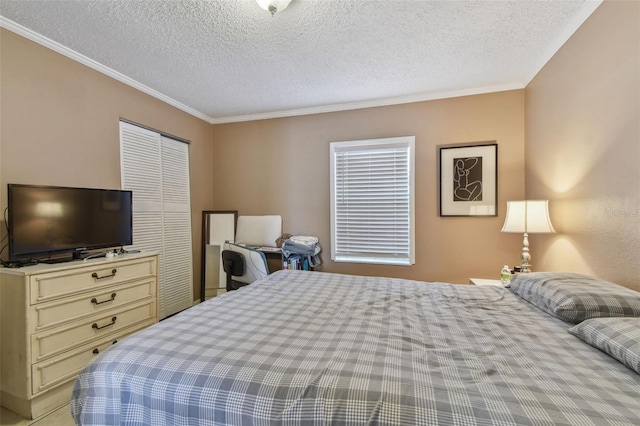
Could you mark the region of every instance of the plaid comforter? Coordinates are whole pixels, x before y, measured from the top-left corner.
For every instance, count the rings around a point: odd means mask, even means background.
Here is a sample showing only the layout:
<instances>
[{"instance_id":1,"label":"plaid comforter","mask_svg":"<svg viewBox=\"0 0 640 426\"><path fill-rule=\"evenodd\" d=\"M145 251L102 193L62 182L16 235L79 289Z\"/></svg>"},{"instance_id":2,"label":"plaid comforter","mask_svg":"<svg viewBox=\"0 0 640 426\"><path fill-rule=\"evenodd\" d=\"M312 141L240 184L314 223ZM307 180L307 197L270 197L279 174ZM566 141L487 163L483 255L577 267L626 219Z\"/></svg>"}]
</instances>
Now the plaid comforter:
<instances>
[{"instance_id":1,"label":"plaid comforter","mask_svg":"<svg viewBox=\"0 0 640 426\"><path fill-rule=\"evenodd\" d=\"M80 374L74 388L71 409L77 425L287 425L291 424L454 425L640 425L640 375L566 332L571 325L542 312L504 288L467 286L301 271L280 271L254 284L210 300L125 339L100 355Z\"/></svg>"}]
</instances>

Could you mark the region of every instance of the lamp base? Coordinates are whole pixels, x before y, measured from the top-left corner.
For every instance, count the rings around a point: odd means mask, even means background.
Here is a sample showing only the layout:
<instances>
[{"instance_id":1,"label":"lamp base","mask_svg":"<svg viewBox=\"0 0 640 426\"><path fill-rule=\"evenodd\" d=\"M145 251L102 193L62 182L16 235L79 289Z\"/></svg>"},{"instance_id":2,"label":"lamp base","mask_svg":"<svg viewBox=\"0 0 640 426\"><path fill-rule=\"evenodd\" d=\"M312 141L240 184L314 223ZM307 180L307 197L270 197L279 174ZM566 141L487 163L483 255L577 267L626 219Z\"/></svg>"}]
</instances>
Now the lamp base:
<instances>
[{"instance_id":1,"label":"lamp base","mask_svg":"<svg viewBox=\"0 0 640 426\"><path fill-rule=\"evenodd\" d=\"M528 233L525 232L524 235L522 252L520 257L522 262L521 267L521 273L527 273L531 272L530 266L531 266L530 262L531 258L529 248Z\"/></svg>"}]
</instances>

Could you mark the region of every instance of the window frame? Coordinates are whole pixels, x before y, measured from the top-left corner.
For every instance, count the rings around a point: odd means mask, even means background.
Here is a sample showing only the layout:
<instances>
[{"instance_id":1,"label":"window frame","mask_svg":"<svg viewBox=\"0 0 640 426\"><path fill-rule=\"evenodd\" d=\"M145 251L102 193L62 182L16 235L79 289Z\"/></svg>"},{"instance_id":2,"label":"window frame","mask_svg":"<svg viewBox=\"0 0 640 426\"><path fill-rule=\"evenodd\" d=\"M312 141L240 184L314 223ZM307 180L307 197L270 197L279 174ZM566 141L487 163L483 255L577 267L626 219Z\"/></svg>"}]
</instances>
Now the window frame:
<instances>
[{"instance_id":1,"label":"window frame","mask_svg":"<svg viewBox=\"0 0 640 426\"><path fill-rule=\"evenodd\" d=\"M415 136L404 136L402 137L334 142L330 142L330 189L331 255L331 261L345 263L359 263L406 266L415 265ZM407 174L402 176L408 178L408 235L406 243L408 253L407 257L395 257L377 256L373 253L358 255L339 253L337 245L337 206L336 169L337 165L336 157L338 153L343 152L364 151L369 150L374 151L386 148L407 148Z\"/></svg>"}]
</instances>

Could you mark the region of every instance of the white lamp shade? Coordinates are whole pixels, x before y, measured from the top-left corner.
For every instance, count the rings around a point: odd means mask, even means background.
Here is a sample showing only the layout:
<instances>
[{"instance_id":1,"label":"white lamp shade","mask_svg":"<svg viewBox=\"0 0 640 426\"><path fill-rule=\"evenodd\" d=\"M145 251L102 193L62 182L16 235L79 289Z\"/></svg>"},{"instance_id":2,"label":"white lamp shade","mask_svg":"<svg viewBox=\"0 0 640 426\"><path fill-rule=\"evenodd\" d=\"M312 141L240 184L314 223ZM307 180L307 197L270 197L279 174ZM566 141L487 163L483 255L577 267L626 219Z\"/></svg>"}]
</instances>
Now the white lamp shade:
<instances>
[{"instance_id":1,"label":"white lamp shade","mask_svg":"<svg viewBox=\"0 0 640 426\"><path fill-rule=\"evenodd\" d=\"M267 11L271 12L270 7L271 5L278 12L282 11L288 7L292 0L256 0L259 6L263 9Z\"/></svg>"},{"instance_id":2,"label":"white lamp shade","mask_svg":"<svg viewBox=\"0 0 640 426\"><path fill-rule=\"evenodd\" d=\"M512 233L556 233L552 225L550 220L547 200L526 200L524 201L511 201L507 202L507 212L505 221L501 232Z\"/></svg>"}]
</instances>

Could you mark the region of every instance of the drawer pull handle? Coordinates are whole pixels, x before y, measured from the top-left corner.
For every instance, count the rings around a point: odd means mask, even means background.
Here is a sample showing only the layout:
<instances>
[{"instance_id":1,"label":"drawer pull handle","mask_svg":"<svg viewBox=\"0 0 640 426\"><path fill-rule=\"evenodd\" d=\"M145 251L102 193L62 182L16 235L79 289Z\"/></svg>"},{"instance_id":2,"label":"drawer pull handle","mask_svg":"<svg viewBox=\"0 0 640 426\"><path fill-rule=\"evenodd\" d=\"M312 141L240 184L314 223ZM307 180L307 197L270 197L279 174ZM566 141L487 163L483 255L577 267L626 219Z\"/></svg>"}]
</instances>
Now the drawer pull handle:
<instances>
[{"instance_id":1,"label":"drawer pull handle","mask_svg":"<svg viewBox=\"0 0 640 426\"><path fill-rule=\"evenodd\" d=\"M94 279L99 280L107 278L110 278L115 276L117 272L117 269L113 268L110 275L100 276L99 277L97 272L92 273L92 275L91 275Z\"/></svg>"},{"instance_id":2,"label":"drawer pull handle","mask_svg":"<svg viewBox=\"0 0 640 426\"><path fill-rule=\"evenodd\" d=\"M97 323L93 323L92 326L93 329L98 330L114 325L116 322L117 317L113 316L111 320L111 323L105 324L107 325L100 326L99 327Z\"/></svg>"},{"instance_id":3,"label":"drawer pull handle","mask_svg":"<svg viewBox=\"0 0 640 426\"><path fill-rule=\"evenodd\" d=\"M110 299L105 300L98 302L96 298L92 298L91 301L91 303L97 305L109 302L114 301L116 296L116 292L112 293Z\"/></svg>"},{"instance_id":4,"label":"drawer pull handle","mask_svg":"<svg viewBox=\"0 0 640 426\"><path fill-rule=\"evenodd\" d=\"M98 348L94 348L92 352L93 354L98 355L100 352ZM118 341L119 340L114 340L112 343L112 345L116 344Z\"/></svg>"}]
</instances>

